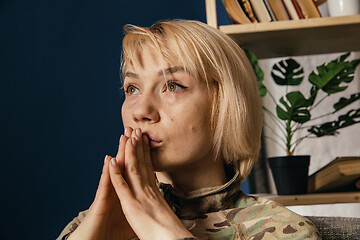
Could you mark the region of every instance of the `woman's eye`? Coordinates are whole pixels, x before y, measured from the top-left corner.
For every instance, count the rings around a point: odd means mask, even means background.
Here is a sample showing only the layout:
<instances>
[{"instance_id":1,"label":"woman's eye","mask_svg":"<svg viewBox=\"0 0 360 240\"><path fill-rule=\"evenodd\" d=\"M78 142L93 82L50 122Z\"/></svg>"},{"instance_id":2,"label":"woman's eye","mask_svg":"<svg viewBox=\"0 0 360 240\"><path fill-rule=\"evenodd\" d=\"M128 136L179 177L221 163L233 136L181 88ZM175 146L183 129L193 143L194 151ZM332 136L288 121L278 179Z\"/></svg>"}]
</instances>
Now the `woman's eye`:
<instances>
[{"instance_id":1,"label":"woman's eye","mask_svg":"<svg viewBox=\"0 0 360 240\"><path fill-rule=\"evenodd\" d=\"M139 90L134 86L133 85L129 85L128 88L127 86L125 92L130 95L136 94Z\"/></svg>"},{"instance_id":2,"label":"woman's eye","mask_svg":"<svg viewBox=\"0 0 360 240\"><path fill-rule=\"evenodd\" d=\"M173 92L178 91L185 89L185 87L181 85L174 82L170 82L168 83L167 84L167 91Z\"/></svg>"}]
</instances>

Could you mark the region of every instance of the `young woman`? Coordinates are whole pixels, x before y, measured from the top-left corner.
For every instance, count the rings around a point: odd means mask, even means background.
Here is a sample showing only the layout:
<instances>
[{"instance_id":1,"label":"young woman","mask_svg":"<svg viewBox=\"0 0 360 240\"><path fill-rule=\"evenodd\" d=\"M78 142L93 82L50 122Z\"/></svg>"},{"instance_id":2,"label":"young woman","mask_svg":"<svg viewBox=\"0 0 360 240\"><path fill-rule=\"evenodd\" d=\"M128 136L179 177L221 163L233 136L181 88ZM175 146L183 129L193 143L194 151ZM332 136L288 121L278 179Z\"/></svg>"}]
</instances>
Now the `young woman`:
<instances>
[{"instance_id":1,"label":"young woman","mask_svg":"<svg viewBox=\"0 0 360 240\"><path fill-rule=\"evenodd\" d=\"M319 239L316 228L306 219L269 200L245 195L240 191L240 184L248 175L258 154L262 124L261 103L253 70L244 53L234 41L216 29L197 21L177 20L157 23L148 29L129 25L125 27L126 33L123 42L123 58L122 71L124 88L126 97L122 107L122 114L125 131L120 140L118 152L115 158L106 155L100 181L95 199L88 210L79 214L63 231L58 239L153 239Z\"/></svg>"}]
</instances>

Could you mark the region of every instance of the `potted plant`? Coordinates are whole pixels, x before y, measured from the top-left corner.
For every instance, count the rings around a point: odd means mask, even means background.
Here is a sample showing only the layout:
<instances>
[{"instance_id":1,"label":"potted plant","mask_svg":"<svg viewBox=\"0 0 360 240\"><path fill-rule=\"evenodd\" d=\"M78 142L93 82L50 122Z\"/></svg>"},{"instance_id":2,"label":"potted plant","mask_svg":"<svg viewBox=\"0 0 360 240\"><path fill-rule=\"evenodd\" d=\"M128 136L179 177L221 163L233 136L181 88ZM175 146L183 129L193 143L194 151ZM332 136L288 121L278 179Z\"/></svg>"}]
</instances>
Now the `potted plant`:
<instances>
[{"instance_id":1,"label":"potted plant","mask_svg":"<svg viewBox=\"0 0 360 240\"><path fill-rule=\"evenodd\" d=\"M308 92L304 94L298 90L292 91L288 91L288 86L298 86L303 82L304 76L304 72L302 66L295 60L291 58L280 61L273 65L271 72L272 79L276 85L285 87L285 94L277 102L273 95L268 90L264 84L264 74L259 66L255 55L246 50L249 59L252 64L258 79L259 90L262 97L268 95L277 106L273 111L263 106L264 113L269 115L270 119L282 130L279 132L275 132L275 138L270 139L277 144L281 145L287 155L268 159L273 175L278 193L282 195L287 194L299 194L307 192L308 164L309 166L310 156L300 156L294 155L297 148L305 139L316 137L333 136L337 135L340 129L356 124L360 122L360 108L348 110L346 114L338 116L338 111L348 107L353 103L360 99L360 92L352 94L347 98L342 97L333 103L333 109L329 109L329 113L319 116L312 115L312 111L322 103L327 98L345 90L354 78L354 73L356 68L360 63L360 59L356 59L351 61L346 60L351 53L347 53L328 63L316 67L316 71L312 71L307 78L311 86ZM330 115L336 115L338 120L328 121ZM308 131L303 135L293 135L304 129ZM320 121L319 119L325 120L320 124L314 124L314 120Z\"/></svg>"}]
</instances>

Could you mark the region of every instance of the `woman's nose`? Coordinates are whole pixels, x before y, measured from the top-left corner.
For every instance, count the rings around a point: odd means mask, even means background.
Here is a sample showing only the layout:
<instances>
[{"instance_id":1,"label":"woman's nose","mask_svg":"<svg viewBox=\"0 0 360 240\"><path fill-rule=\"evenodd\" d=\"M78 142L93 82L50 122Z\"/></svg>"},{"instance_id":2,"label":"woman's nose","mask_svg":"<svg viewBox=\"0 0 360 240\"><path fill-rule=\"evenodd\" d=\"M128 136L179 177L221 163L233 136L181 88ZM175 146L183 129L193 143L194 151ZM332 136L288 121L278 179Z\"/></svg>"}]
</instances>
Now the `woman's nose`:
<instances>
[{"instance_id":1,"label":"woman's nose","mask_svg":"<svg viewBox=\"0 0 360 240\"><path fill-rule=\"evenodd\" d=\"M149 96L143 95L138 101L135 108L133 110L133 121L138 122L145 121L154 122L158 122L160 119L159 111L158 110L158 106L157 102L153 98Z\"/></svg>"}]
</instances>

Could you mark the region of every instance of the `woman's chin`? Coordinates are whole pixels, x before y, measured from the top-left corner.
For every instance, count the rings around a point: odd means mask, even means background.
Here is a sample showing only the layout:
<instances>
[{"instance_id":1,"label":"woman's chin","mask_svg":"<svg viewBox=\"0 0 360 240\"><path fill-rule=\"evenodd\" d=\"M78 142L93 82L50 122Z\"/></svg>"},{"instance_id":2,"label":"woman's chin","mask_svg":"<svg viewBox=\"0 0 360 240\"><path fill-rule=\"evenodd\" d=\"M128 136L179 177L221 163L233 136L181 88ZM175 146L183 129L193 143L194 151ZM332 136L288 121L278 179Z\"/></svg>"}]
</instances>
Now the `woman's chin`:
<instances>
[{"instance_id":1,"label":"woman's chin","mask_svg":"<svg viewBox=\"0 0 360 240\"><path fill-rule=\"evenodd\" d=\"M158 157L157 154L151 154L151 159L154 171L159 172L167 172L171 171L177 167L175 166L174 166L164 159Z\"/></svg>"},{"instance_id":2,"label":"woman's chin","mask_svg":"<svg viewBox=\"0 0 360 240\"><path fill-rule=\"evenodd\" d=\"M157 172L167 172L168 170L168 166L165 166L167 165L161 162L156 160L157 159L152 159L152 163L154 171Z\"/></svg>"}]
</instances>

